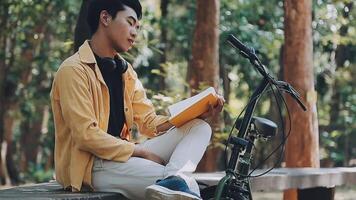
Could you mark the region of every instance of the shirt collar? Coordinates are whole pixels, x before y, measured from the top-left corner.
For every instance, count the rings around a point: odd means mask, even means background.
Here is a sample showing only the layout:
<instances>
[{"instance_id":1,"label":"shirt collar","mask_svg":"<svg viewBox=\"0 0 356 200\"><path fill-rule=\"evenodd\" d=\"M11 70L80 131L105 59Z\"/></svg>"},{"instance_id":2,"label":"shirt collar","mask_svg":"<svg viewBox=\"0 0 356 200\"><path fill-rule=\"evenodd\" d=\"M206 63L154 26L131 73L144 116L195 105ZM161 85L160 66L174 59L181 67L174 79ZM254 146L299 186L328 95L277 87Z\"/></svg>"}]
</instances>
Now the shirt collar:
<instances>
[{"instance_id":1,"label":"shirt collar","mask_svg":"<svg viewBox=\"0 0 356 200\"><path fill-rule=\"evenodd\" d=\"M96 63L95 57L89 44L89 40L87 40L83 43L82 47L81 45L78 51L80 59L82 62L91 64Z\"/></svg>"},{"instance_id":2,"label":"shirt collar","mask_svg":"<svg viewBox=\"0 0 356 200\"><path fill-rule=\"evenodd\" d=\"M92 64L97 63L95 58L94 53L91 48L89 44L89 41L91 40L86 40L80 47L78 51L79 55L81 61L85 63L90 63ZM123 58L118 52L117 55L120 59L124 59Z\"/></svg>"},{"instance_id":3,"label":"shirt collar","mask_svg":"<svg viewBox=\"0 0 356 200\"><path fill-rule=\"evenodd\" d=\"M93 52L89 44L89 41L91 40L86 40L79 48L78 52L81 62L91 64L95 64L95 72L98 74L100 74L98 78L104 82L104 81L99 68ZM133 78L131 74L129 73L125 73L122 75L126 78L132 79ZM122 59L124 58L118 53L117 52L117 56L118 56Z\"/></svg>"}]
</instances>

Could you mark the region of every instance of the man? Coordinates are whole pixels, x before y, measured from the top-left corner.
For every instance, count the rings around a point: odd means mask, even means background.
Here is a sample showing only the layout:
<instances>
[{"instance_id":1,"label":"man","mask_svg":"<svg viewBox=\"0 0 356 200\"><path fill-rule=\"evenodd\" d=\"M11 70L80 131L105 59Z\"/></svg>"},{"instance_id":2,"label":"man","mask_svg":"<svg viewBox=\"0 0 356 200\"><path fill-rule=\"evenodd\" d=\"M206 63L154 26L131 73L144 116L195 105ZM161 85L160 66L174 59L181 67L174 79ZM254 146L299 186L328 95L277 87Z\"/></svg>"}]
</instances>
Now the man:
<instances>
[{"instance_id":1,"label":"man","mask_svg":"<svg viewBox=\"0 0 356 200\"><path fill-rule=\"evenodd\" d=\"M55 125L55 169L57 181L65 188L74 191L89 189L108 192L119 192L131 199L200 199L198 185L194 179L185 175L184 172L193 172L201 158L209 142L211 134L211 128L206 122L200 119L195 119L178 128L173 127L168 121L169 116L161 116L156 114L151 102L147 98L143 87L131 65L126 62L119 54L128 51L134 43L137 33L142 12L139 0L93 0L89 7L87 20L92 32L92 37L90 41L85 41L76 53L64 61L59 68L54 79L51 94L51 100ZM129 141L134 122L140 133L152 138L141 144L136 144ZM218 104L200 117L204 117L221 111L224 103L223 97L219 97Z\"/></svg>"}]
</instances>

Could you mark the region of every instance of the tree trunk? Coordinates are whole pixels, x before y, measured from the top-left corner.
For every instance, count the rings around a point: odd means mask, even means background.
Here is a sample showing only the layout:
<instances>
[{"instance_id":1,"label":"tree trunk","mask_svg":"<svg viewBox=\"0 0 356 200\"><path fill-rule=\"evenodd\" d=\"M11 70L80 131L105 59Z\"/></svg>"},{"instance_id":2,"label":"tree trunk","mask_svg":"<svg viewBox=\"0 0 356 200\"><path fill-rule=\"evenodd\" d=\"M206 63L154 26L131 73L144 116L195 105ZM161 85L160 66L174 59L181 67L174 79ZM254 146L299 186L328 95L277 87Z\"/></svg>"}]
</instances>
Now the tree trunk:
<instances>
[{"instance_id":1,"label":"tree trunk","mask_svg":"<svg viewBox=\"0 0 356 200\"><path fill-rule=\"evenodd\" d=\"M330 119L330 125L333 124L337 124L339 117L340 108L341 96L339 88L340 86L340 79L336 76L334 79L332 90L331 102ZM344 44L338 44L338 45L335 52L335 62L336 68L335 70L336 72L343 67L344 64L347 59L348 49ZM344 18L348 18L353 5L352 2L345 5L345 8L343 12L343 16ZM348 26L346 25L342 25L340 29L340 36L346 36L348 31ZM345 10L349 10L346 13Z\"/></svg>"},{"instance_id":2,"label":"tree trunk","mask_svg":"<svg viewBox=\"0 0 356 200\"><path fill-rule=\"evenodd\" d=\"M4 124L5 124L4 119L5 119L4 115L5 111L5 83L7 75L7 71L6 58L7 57L6 52L7 35L8 19L9 12L8 11L9 7L9 3L8 2L4 2L0 4L0 27L2 27L0 30L0 50L1 48L0 57L0 183L1 185L5 184L5 167L4 163L5 163L4 159L1 155L4 133L5 129Z\"/></svg>"},{"instance_id":3,"label":"tree trunk","mask_svg":"<svg viewBox=\"0 0 356 200\"><path fill-rule=\"evenodd\" d=\"M36 113L40 113L38 118L32 119L27 119L22 123L21 128L22 132L21 139L22 158L21 169L22 172L25 172L29 170L29 164L31 163L35 166L37 163L37 158L40 147L40 138L42 134L42 130L44 130L43 124L46 117L46 112L48 112L48 106L43 104L40 104L36 105Z\"/></svg>"},{"instance_id":4,"label":"tree trunk","mask_svg":"<svg viewBox=\"0 0 356 200\"><path fill-rule=\"evenodd\" d=\"M18 170L15 163L13 159L13 155L16 155L16 145L13 141L13 130L14 124L16 120L15 120L14 116L11 116L10 111L13 110L18 109L18 105L14 104L13 104L9 110L5 115L5 132L4 138L6 142L6 150L5 157L7 173L8 176L7 179L8 184L11 183L11 185L17 185L21 182L20 181Z\"/></svg>"},{"instance_id":5,"label":"tree trunk","mask_svg":"<svg viewBox=\"0 0 356 200\"><path fill-rule=\"evenodd\" d=\"M219 0L197 0L196 23L192 48L192 58L187 74L190 86L193 94L202 86L212 86L217 89L218 88L219 72L218 50L219 40L219 14L220 4ZM217 164L217 154L213 147L208 149L198 169L201 171L215 171ZM213 116L211 122L213 130L220 129L220 120L219 116Z\"/></svg>"},{"instance_id":6,"label":"tree trunk","mask_svg":"<svg viewBox=\"0 0 356 200\"><path fill-rule=\"evenodd\" d=\"M231 81L229 77L228 78L229 70L225 67L225 63L223 59L220 59L220 76L222 79L223 88L224 94L225 104L229 104L230 100L230 97L229 97L231 90ZM224 110L223 116L223 120L226 124L230 124L233 123L228 112Z\"/></svg>"},{"instance_id":7,"label":"tree trunk","mask_svg":"<svg viewBox=\"0 0 356 200\"><path fill-rule=\"evenodd\" d=\"M91 1L87 0L83 0L82 3L80 10L79 15L75 29L74 44L74 51L78 51L79 47L83 44L85 40L89 39L91 36L90 29L87 23L87 15L89 3Z\"/></svg>"},{"instance_id":8,"label":"tree trunk","mask_svg":"<svg viewBox=\"0 0 356 200\"><path fill-rule=\"evenodd\" d=\"M344 130L348 128L344 124L339 122L340 117L340 113L343 101L342 100L342 95L339 89L342 85L342 79L338 76L346 61L350 53L349 49L346 45L342 44L338 44L335 54L335 66L336 64L335 74L332 87L332 92L330 104L330 119L328 131L336 130L332 126L336 124L338 126L342 126L338 129ZM344 151L344 166L347 166L349 158L348 143L349 145L348 135L345 135L345 141L344 139L345 144ZM349 18L349 14L352 10L353 6L353 1L345 4L343 11L343 18L347 19ZM340 29L340 36L346 36L349 28L347 24L343 24Z\"/></svg>"},{"instance_id":9,"label":"tree trunk","mask_svg":"<svg viewBox=\"0 0 356 200\"><path fill-rule=\"evenodd\" d=\"M314 89L313 62L312 29L311 30L312 14L312 1L306 0L285 0L284 4L285 14L285 38L284 61L284 79L288 82L301 94L302 100L308 109L305 113L294 100L287 96L287 103L291 116L292 128L286 119L286 133L291 127L291 134L287 141L286 150L286 167L319 167L319 147L318 128L316 104L316 93ZM284 199L297 199L296 190L284 192Z\"/></svg>"},{"instance_id":10,"label":"tree trunk","mask_svg":"<svg viewBox=\"0 0 356 200\"><path fill-rule=\"evenodd\" d=\"M10 180L10 183L16 185L18 184L20 180L18 174L18 170L15 164L14 159L16 148L15 144L13 142L13 131L12 124L15 123L15 118L11 113L19 112L20 96L24 96L24 89L19 89L18 86L19 85L27 86L32 78L32 66L31 64L34 58L34 53L36 48L36 44L32 44L30 40L28 47L21 51L21 57L26 65L24 65L21 74L17 74L22 78L18 79L20 84L11 82L5 79L4 85L6 86L4 90L4 117L3 121L4 123L4 135L2 136L3 142L6 145L2 147L2 159L6 162L2 164L3 170L5 172L5 179ZM12 65L14 58L15 60L14 48L15 46L14 41L8 43L9 50L9 65ZM19 95L16 95L16 92L19 92ZM6 182L9 183L9 181Z\"/></svg>"},{"instance_id":11,"label":"tree trunk","mask_svg":"<svg viewBox=\"0 0 356 200\"><path fill-rule=\"evenodd\" d=\"M5 94L4 125L4 131L3 140L6 145L6 150L4 146L5 156L4 158L5 162L5 172L7 172L8 177L5 178L10 181L11 185L17 185L20 183L19 172L15 164L14 159L14 155L16 155L16 145L13 141L13 125L16 120L12 113L19 112L20 108L19 107L20 101L19 96L23 96L23 89L20 90L20 95L15 94L18 86L13 83L5 81L6 85ZM28 65L24 65L24 68L19 76L21 76L20 83L25 86L31 81L32 75L31 71L32 69L31 65L34 55L34 48L35 47L31 46L21 52L22 57ZM10 60L14 59L13 53L9 53L12 55Z\"/></svg>"},{"instance_id":12,"label":"tree trunk","mask_svg":"<svg viewBox=\"0 0 356 200\"><path fill-rule=\"evenodd\" d=\"M159 80L159 89L160 91L164 91L166 87L165 81L166 73L167 73L165 68L164 65L167 61L167 44L168 46L167 37L167 24L168 4L168 0L161 0L160 6L161 12L161 37L160 41L161 45L160 44L160 49L162 53L160 57L160 64L161 64L159 69L160 73Z\"/></svg>"}]
</instances>

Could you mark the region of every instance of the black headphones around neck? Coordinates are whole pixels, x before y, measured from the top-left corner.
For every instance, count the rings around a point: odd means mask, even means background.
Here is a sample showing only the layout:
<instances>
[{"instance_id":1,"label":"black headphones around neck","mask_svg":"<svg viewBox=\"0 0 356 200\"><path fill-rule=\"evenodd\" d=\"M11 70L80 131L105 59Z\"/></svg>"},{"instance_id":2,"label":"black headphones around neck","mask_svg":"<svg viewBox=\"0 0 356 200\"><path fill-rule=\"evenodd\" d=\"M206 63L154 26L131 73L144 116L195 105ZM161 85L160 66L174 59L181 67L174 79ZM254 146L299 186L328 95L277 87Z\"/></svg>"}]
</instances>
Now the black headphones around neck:
<instances>
[{"instance_id":1,"label":"black headphones around neck","mask_svg":"<svg viewBox=\"0 0 356 200\"><path fill-rule=\"evenodd\" d=\"M100 59L101 61L104 66L108 66L112 67L112 69L119 67L120 70L121 68L121 72L124 73L127 71L128 67L128 63L123 59L118 56L113 57L115 58L105 57L102 58L101 56Z\"/></svg>"}]
</instances>

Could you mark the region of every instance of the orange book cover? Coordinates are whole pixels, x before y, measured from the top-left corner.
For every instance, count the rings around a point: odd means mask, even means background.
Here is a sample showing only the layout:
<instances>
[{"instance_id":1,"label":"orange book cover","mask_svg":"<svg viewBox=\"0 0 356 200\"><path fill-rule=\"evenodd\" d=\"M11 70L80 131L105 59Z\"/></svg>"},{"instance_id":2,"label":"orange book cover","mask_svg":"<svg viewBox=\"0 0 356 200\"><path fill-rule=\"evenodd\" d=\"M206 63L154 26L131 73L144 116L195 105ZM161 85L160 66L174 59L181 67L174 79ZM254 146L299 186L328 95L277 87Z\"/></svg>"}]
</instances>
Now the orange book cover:
<instances>
[{"instance_id":1,"label":"orange book cover","mask_svg":"<svg viewBox=\"0 0 356 200\"><path fill-rule=\"evenodd\" d=\"M218 99L216 95L215 89L212 87L210 87L196 95L181 101L172 105L168 107L169 112L171 116L169 120L170 123L177 127L179 127L183 125L187 122L199 116L205 112L209 110L209 104L214 105L216 105Z\"/></svg>"}]
</instances>

